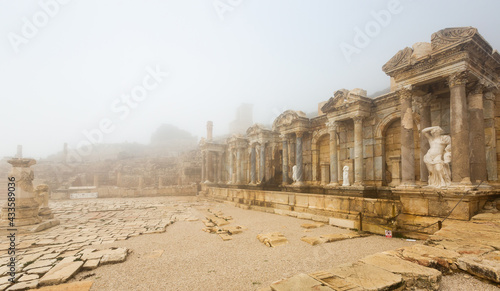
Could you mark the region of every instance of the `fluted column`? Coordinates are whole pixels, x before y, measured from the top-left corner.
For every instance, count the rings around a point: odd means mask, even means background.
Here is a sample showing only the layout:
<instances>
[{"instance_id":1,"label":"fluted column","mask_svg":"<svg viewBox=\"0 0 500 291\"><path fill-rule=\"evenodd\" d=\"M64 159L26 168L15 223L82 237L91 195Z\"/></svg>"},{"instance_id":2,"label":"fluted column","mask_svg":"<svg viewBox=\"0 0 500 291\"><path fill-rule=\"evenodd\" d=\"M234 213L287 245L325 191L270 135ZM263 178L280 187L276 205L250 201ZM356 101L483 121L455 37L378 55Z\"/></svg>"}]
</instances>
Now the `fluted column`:
<instances>
[{"instance_id":1,"label":"fluted column","mask_svg":"<svg viewBox=\"0 0 500 291\"><path fill-rule=\"evenodd\" d=\"M231 184L233 181L233 152L232 148L228 148L229 162L229 171L228 184Z\"/></svg>"},{"instance_id":2,"label":"fluted column","mask_svg":"<svg viewBox=\"0 0 500 291\"><path fill-rule=\"evenodd\" d=\"M483 111L485 120L485 133L486 135L485 140L487 168L488 180L491 181L497 181L498 179L497 159L496 148L496 141L495 118L494 112L495 110L495 94L492 92L487 92L484 94L484 107Z\"/></svg>"},{"instance_id":3,"label":"fluted column","mask_svg":"<svg viewBox=\"0 0 500 291\"><path fill-rule=\"evenodd\" d=\"M435 97L435 96L429 94L422 97L422 100L420 108L420 131L426 128L432 126L431 119L431 112L430 108L431 104L430 104ZM424 156L428 151L430 147L429 143L424 134L420 134L420 181L424 182L428 182L428 177L429 175L427 167L424 161Z\"/></svg>"},{"instance_id":4,"label":"fluted column","mask_svg":"<svg viewBox=\"0 0 500 291\"><path fill-rule=\"evenodd\" d=\"M284 135L279 136L282 138L282 181L285 186L288 182L288 146L287 137L288 136Z\"/></svg>"},{"instance_id":5,"label":"fluted column","mask_svg":"<svg viewBox=\"0 0 500 291\"><path fill-rule=\"evenodd\" d=\"M354 186L362 186L364 177L363 160L363 149L362 130L363 116L357 116L353 118L354 124L354 156L355 154L354 161Z\"/></svg>"},{"instance_id":6,"label":"fluted column","mask_svg":"<svg viewBox=\"0 0 500 291\"><path fill-rule=\"evenodd\" d=\"M259 179L261 183L265 181L265 160L266 162L265 155L266 143L262 141L261 140L260 149L260 158L259 175Z\"/></svg>"},{"instance_id":7,"label":"fluted column","mask_svg":"<svg viewBox=\"0 0 500 291\"><path fill-rule=\"evenodd\" d=\"M468 95L468 103L469 121L470 129L469 133L470 149L470 173L472 182L477 183L480 181L486 182L487 178L487 168L486 161L484 121L483 104L483 85L477 84Z\"/></svg>"},{"instance_id":8,"label":"fluted column","mask_svg":"<svg viewBox=\"0 0 500 291\"><path fill-rule=\"evenodd\" d=\"M236 183L238 184L242 183L242 170L243 172L242 165L242 150L241 148L237 148L236 159Z\"/></svg>"},{"instance_id":9,"label":"fluted column","mask_svg":"<svg viewBox=\"0 0 500 291\"><path fill-rule=\"evenodd\" d=\"M303 155L302 151L303 145L302 139L303 135L303 132L297 132L296 135L296 158L297 174L296 172L297 180L297 185L299 185L303 184Z\"/></svg>"},{"instance_id":10,"label":"fluted column","mask_svg":"<svg viewBox=\"0 0 500 291\"><path fill-rule=\"evenodd\" d=\"M327 123L328 130L330 137L329 143L330 157L330 182L329 186L338 186L338 167L337 144L337 123L333 121L331 121Z\"/></svg>"},{"instance_id":11,"label":"fluted column","mask_svg":"<svg viewBox=\"0 0 500 291\"><path fill-rule=\"evenodd\" d=\"M466 99L466 85L468 76L467 71L463 71L450 76L448 82L450 89L450 122L451 144L451 152L452 156L451 160L452 176L452 182L457 182L463 184L471 184L470 177L469 150L469 124Z\"/></svg>"},{"instance_id":12,"label":"fluted column","mask_svg":"<svg viewBox=\"0 0 500 291\"><path fill-rule=\"evenodd\" d=\"M251 163L250 180L250 184L256 184L256 145L257 144L253 143L251 145Z\"/></svg>"},{"instance_id":13,"label":"fluted column","mask_svg":"<svg viewBox=\"0 0 500 291\"><path fill-rule=\"evenodd\" d=\"M400 100L401 124L401 177L402 175L401 185L405 186L415 186L415 159L414 146L413 123L412 100L412 94L411 89L403 88L398 93Z\"/></svg>"}]
</instances>

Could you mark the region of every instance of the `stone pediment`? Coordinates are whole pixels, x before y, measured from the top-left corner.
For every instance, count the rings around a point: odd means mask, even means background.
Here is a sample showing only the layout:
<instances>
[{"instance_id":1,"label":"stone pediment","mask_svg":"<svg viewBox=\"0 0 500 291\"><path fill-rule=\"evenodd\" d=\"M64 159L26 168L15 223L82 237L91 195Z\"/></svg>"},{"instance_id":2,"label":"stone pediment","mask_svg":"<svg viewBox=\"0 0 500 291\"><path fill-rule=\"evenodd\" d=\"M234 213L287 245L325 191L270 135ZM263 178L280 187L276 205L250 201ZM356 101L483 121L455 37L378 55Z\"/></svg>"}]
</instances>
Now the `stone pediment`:
<instances>
[{"instance_id":1,"label":"stone pediment","mask_svg":"<svg viewBox=\"0 0 500 291\"><path fill-rule=\"evenodd\" d=\"M300 120L307 119L306 115L305 113L301 111L288 110L284 112L279 116L277 117L273 123L273 127L272 125L273 130L276 130L281 127L284 127L292 125L295 121Z\"/></svg>"},{"instance_id":2,"label":"stone pediment","mask_svg":"<svg viewBox=\"0 0 500 291\"><path fill-rule=\"evenodd\" d=\"M331 97L327 102L321 109L322 112L326 113L334 111L340 108L344 108L346 104L354 103L358 101L361 101L363 97L366 97L366 91L361 89L354 89L350 91L345 89L341 89L334 92L334 97Z\"/></svg>"},{"instance_id":3,"label":"stone pediment","mask_svg":"<svg viewBox=\"0 0 500 291\"><path fill-rule=\"evenodd\" d=\"M411 61L411 57L413 53L413 49L409 47L407 47L399 51L384 65L383 64L382 70L387 74L390 72L395 70L395 69L409 65Z\"/></svg>"},{"instance_id":4,"label":"stone pediment","mask_svg":"<svg viewBox=\"0 0 500 291\"><path fill-rule=\"evenodd\" d=\"M473 27L455 27L453 28L449 28L443 29L437 32L432 34L431 38L431 42L432 50L434 51L453 46L462 43L469 41L478 33L477 29Z\"/></svg>"},{"instance_id":5,"label":"stone pediment","mask_svg":"<svg viewBox=\"0 0 500 291\"><path fill-rule=\"evenodd\" d=\"M247 136L256 135L257 135L266 129L260 124L255 124L248 128L246 132Z\"/></svg>"}]
</instances>

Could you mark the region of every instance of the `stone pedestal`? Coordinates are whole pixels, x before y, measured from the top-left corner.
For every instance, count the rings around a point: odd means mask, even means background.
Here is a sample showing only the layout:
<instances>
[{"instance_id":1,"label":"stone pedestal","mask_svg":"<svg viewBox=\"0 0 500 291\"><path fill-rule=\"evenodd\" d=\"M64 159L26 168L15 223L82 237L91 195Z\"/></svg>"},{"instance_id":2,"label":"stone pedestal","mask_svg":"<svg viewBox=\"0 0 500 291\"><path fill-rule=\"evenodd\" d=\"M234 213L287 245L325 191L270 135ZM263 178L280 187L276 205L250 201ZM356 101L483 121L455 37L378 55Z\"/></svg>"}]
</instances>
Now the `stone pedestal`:
<instances>
[{"instance_id":1,"label":"stone pedestal","mask_svg":"<svg viewBox=\"0 0 500 291\"><path fill-rule=\"evenodd\" d=\"M38 216L39 204L35 201L33 184L32 183L34 176L33 171L29 168L37 162L33 159L24 159L14 159L7 161L12 165L12 169L8 177L12 177L16 180L13 181L15 190L10 192L14 193L15 201L9 201L15 203L15 211L9 212L9 203L8 199L2 208L1 215L1 220L0 224L3 226L8 226L12 227L9 220L9 213L15 213L14 225L13 229L20 226L33 225L41 222L41 218Z\"/></svg>"}]
</instances>

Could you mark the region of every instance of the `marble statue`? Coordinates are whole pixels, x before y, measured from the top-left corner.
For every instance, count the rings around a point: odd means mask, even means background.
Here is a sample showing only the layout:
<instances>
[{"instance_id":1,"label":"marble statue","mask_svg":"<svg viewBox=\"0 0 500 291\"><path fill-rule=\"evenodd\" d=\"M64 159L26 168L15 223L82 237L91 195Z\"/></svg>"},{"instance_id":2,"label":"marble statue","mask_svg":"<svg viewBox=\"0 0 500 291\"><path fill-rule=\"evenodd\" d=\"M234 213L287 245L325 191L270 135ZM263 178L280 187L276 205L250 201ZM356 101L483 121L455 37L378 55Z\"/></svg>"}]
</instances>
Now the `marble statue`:
<instances>
[{"instance_id":1,"label":"marble statue","mask_svg":"<svg viewBox=\"0 0 500 291\"><path fill-rule=\"evenodd\" d=\"M348 167L347 165L343 167L343 181L342 186L350 186L349 179L349 165Z\"/></svg>"},{"instance_id":2,"label":"marble statue","mask_svg":"<svg viewBox=\"0 0 500 291\"><path fill-rule=\"evenodd\" d=\"M292 178L293 182L297 182L298 181L297 170L297 165L294 165L292 168Z\"/></svg>"},{"instance_id":3,"label":"marble statue","mask_svg":"<svg viewBox=\"0 0 500 291\"><path fill-rule=\"evenodd\" d=\"M428 186L438 188L447 188L451 183L451 176L449 164L451 161L451 138L447 135L443 135L443 129L437 125L433 127L429 127L422 130L422 134L428 139L430 147L428 151L423 158L429 173Z\"/></svg>"}]
</instances>

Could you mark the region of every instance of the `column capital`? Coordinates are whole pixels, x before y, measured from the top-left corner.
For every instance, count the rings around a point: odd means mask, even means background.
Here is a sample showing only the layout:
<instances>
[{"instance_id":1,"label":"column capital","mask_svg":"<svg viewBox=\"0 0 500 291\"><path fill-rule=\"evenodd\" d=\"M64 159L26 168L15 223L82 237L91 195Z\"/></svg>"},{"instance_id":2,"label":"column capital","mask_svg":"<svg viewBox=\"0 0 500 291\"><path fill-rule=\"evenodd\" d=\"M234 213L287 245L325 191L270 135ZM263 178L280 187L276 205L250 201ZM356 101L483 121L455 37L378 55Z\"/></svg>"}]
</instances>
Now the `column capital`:
<instances>
[{"instance_id":1,"label":"column capital","mask_svg":"<svg viewBox=\"0 0 500 291\"><path fill-rule=\"evenodd\" d=\"M338 127L338 122L337 122L333 120L329 120L329 121L325 123L328 129L328 131L336 131Z\"/></svg>"},{"instance_id":2,"label":"column capital","mask_svg":"<svg viewBox=\"0 0 500 291\"><path fill-rule=\"evenodd\" d=\"M397 94L400 100L401 101L411 99L413 95L412 88L412 86L410 85L400 88L397 92Z\"/></svg>"},{"instance_id":3,"label":"column capital","mask_svg":"<svg viewBox=\"0 0 500 291\"><path fill-rule=\"evenodd\" d=\"M496 97L494 93L490 91L491 92L487 92L483 94L483 96L486 100L495 101Z\"/></svg>"},{"instance_id":4,"label":"column capital","mask_svg":"<svg viewBox=\"0 0 500 291\"><path fill-rule=\"evenodd\" d=\"M287 141L288 137L288 134L280 134L279 137L282 141Z\"/></svg>"},{"instance_id":5,"label":"column capital","mask_svg":"<svg viewBox=\"0 0 500 291\"><path fill-rule=\"evenodd\" d=\"M352 118L354 122L354 124L362 124L362 120L363 121L365 117L363 116L356 116Z\"/></svg>"},{"instance_id":6,"label":"column capital","mask_svg":"<svg viewBox=\"0 0 500 291\"><path fill-rule=\"evenodd\" d=\"M483 94L484 90L485 92L486 86L484 84L479 81L475 83L474 83L469 92L469 95Z\"/></svg>"},{"instance_id":7,"label":"column capital","mask_svg":"<svg viewBox=\"0 0 500 291\"><path fill-rule=\"evenodd\" d=\"M297 138L299 138L303 137L304 133L303 131L298 131L295 133Z\"/></svg>"},{"instance_id":8,"label":"column capital","mask_svg":"<svg viewBox=\"0 0 500 291\"><path fill-rule=\"evenodd\" d=\"M466 69L465 71L461 71L453 74L449 76L447 82L450 88L452 88L458 86L465 86L468 80L468 72Z\"/></svg>"}]
</instances>

